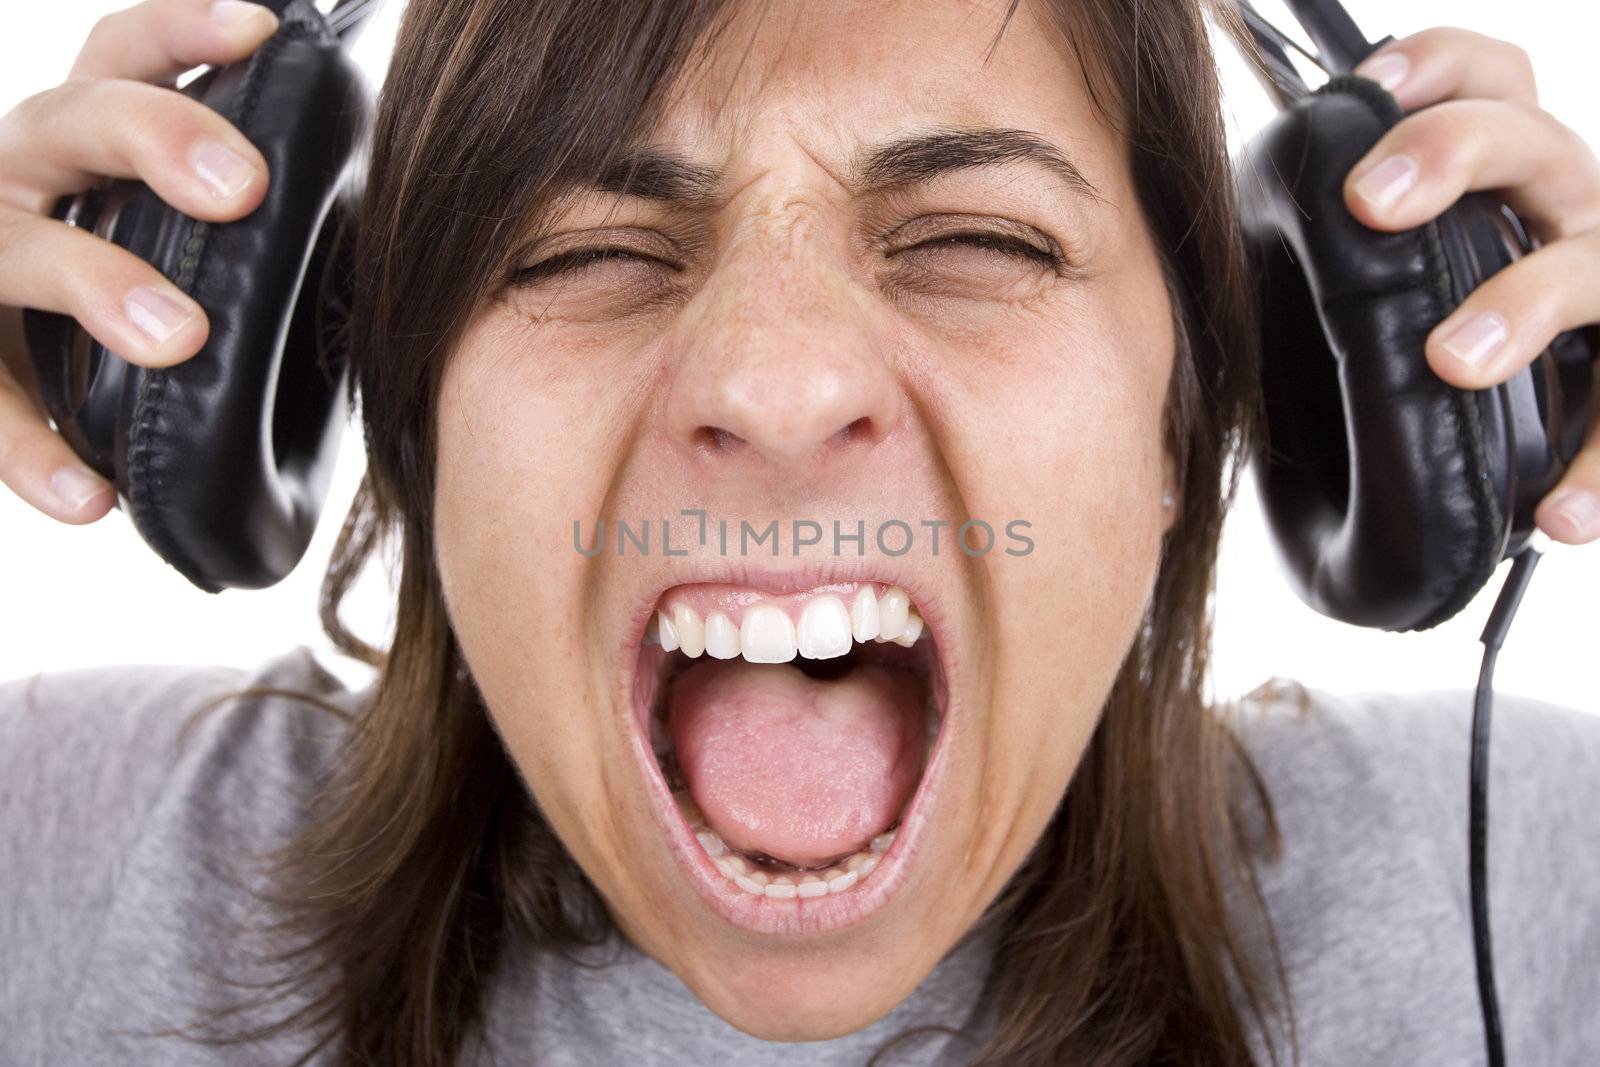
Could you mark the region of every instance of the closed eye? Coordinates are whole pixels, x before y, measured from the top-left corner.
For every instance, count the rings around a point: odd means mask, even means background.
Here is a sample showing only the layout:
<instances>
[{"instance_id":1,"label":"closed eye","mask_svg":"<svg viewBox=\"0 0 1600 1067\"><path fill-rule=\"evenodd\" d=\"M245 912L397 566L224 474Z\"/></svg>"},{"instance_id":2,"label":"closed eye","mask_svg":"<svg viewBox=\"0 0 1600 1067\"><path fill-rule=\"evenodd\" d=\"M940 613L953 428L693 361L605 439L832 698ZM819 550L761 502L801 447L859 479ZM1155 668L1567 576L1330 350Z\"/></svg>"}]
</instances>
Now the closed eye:
<instances>
[{"instance_id":1,"label":"closed eye","mask_svg":"<svg viewBox=\"0 0 1600 1067\"><path fill-rule=\"evenodd\" d=\"M525 285L546 277L561 273L574 271L602 261L616 259L632 259L650 262L659 262L666 266L664 261L617 246L596 246L563 252L533 265L515 270L511 280L513 284Z\"/></svg>"},{"instance_id":2,"label":"closed eye","mask_svg":"<svg viewBox=\"0 0 1600 1067\"><path fill-rule=\"evenodd\" d=\"M618 246L594 246L564 252L532 265L514 271L511 280L514 285L528 285L544 278L563 273L574 272L608 260L629 259L672 266L661 259ZM984 249L1014 258L1024 259L1059 268L1062 257L1053 251L1009 235L979 231L963 231L944 235L898 250L890 255L900 255L919 249L940 247L954 244Z\"/></svg>"},{"instance_id":3,"label":"closed eye","mask_svg":"<svg viewBox=\"0 0 1600 1067\"><path fill-rule=\"evenodd\" d=\"M1061 265L1061 257L1052 250L1039 247L1022 239L1007 235L983 231L964 231L945 235L913 245L904 251L953 244L966 245L995 251L1007 256L1032 260L1054 267Z\"/></svg>"}]
</instances>

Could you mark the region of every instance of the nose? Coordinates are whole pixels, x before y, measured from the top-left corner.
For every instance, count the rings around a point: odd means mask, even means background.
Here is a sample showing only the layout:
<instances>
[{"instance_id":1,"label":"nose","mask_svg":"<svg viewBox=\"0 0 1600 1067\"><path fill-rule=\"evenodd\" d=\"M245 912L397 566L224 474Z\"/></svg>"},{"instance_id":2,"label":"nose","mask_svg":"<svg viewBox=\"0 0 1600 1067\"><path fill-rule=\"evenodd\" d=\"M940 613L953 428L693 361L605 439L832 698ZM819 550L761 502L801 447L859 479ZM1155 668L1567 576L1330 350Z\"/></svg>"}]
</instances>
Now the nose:
<instances>
[{"instance_id":1,"label":"nose","mask_svg":"<svg viewBox=\"0 0 1600 1067\"><path fill-rule=\"evenodd\" d=\"M702 462L744 466L751 473L806 479L859 460L892 433L900 418L901 396L880 324L811 220L796 216L747 240L738 257L718 265L697 297L698 312L680 336L679 364L667 402L667 417L673 441Z\"/></svg>"}]
</instances>

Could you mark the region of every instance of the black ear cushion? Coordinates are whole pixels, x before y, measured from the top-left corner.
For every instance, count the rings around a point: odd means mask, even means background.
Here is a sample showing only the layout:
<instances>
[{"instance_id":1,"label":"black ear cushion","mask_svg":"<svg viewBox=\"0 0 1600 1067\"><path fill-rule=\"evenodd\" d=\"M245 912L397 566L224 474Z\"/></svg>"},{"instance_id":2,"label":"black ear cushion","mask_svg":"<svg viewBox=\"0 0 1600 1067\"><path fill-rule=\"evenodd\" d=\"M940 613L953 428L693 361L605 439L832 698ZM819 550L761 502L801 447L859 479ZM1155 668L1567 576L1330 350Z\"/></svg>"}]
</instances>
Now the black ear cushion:
<instances>
[{"instance_id":1,"label":"black ear cushion","mask_svg":"<svg viewBox=\"0 0 1600 1067\"><path fill-rule=\"evenodd\" d=\"M229 224L206 224L164 207L146 208L142 217L157 219L147 258L207 310L211 333L201 353L171 368L130 374L123 402L128 415L125 462L130 515L143 536L170 562L201 588L262 587L283 578L304 553L326 494L343 415L344 367L318 359L326 324L316 322L323 282L339 283L349 265L325 262L336 235L328 223L341 177L366 125L366 84L317 10L304 0L286 5L278 31L246 62L211 73L200 99L236 125L264 153L270 173L267 197L253 213Z\"/></svg>"},{"instance_id":2,"label":"black ear cushion","mask_svg":"<svg viewBox=\"0 0 1600 1067\"><path fill-rule=\"evenodd\" d=\"M1236 174L1243 232L1261 283L1263 427L1254 463L1266 518L1299 595L1318 611L1353 624L1393 630L1428 629L1458 612L1485 582L1501 557L1506 524L1493 487L1502 483L1473 395L1443 382L1423 358L1426 336L1480 280L1452 278L1436 220L1410 231L1391 233L1366 228L1344 205L1343 182L1352 166L1405 114L1390 94L1369 79L1341 75L1282 111L1247 144Z\"/></svg>"}]
</instances>

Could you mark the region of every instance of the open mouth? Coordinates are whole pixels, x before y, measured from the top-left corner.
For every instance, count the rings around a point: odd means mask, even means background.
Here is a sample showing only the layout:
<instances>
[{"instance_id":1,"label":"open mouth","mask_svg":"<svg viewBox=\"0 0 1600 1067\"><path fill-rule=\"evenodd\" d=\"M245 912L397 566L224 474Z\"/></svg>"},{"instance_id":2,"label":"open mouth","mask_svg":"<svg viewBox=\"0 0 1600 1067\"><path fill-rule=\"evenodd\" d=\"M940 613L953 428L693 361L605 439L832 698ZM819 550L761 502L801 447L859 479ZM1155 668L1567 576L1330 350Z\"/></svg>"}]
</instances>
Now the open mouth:
<instances>
[{"instance_id":1,"label":"open mouth","mask_svg":"<svg viewBox=\"0 0 1600 1067\"><path fill-rule=\"evenodd\" d=\"M880 907L901 877L929 804L947 705L946 674L933 634L906 590L884 582L850 580L775 596L746 586L707 583L675 586L660 595L640 641L633 679L633 703L641 751L661 822L713 908L739 925L763 932L814 931L848 925Z\"/></svg>"}]
</instances>

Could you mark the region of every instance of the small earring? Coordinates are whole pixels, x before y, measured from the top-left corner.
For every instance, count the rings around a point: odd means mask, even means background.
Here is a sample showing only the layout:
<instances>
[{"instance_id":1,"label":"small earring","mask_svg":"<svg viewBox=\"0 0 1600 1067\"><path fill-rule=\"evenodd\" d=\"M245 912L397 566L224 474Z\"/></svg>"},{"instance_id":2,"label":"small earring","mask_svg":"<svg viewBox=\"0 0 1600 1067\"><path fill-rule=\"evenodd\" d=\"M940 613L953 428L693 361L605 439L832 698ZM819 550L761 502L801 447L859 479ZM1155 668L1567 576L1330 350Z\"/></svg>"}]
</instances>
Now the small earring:
<instances>
[{"instance_id":1,"label":"small earring","mask_svg":"<svg viewBox=\"0 0 1600 1067\"><path fill-rule=\"evenodd\" d=\"M1161 500L1163 509L1170 509L1174 507L1175 503L1175 497L1172 488L1166 488L1163 492Z\"/></svg>"}]
</instances>

